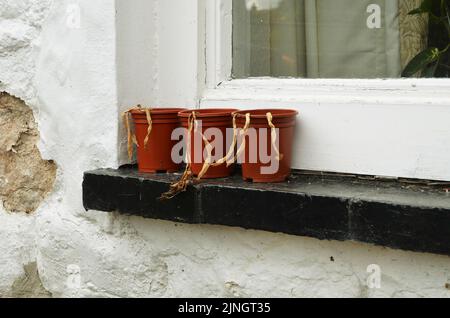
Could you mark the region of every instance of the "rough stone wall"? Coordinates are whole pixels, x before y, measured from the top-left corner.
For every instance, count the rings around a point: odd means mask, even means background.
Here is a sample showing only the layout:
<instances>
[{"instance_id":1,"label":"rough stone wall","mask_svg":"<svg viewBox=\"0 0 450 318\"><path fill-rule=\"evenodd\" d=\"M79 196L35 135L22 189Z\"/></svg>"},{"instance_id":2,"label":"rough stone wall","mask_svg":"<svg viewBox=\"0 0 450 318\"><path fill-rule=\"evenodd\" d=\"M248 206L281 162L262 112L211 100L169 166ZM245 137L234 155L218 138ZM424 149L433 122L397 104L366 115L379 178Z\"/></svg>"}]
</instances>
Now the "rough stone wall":
<instances>
[{"instance_id":1,"label":"rough stone wall","mask_svg":"<svg viewBox=\"0 0 450 318\"><path fill-rule=\"evenodd\" d=\"M11 288L11 292L5 297L16 298L51 298L52 294L44 288L40 279L39 274L37 267L37 263L33 262L24 266L25 274L21 277L17 278Z\"/></svg>"},{"instance_id":2,"label":"rough stone wall","mask_svg":"<svg viewBox=\"0 0 450 318\"><path fill-rule=\"evenodd\" d=\"M34 80L40 48L40 38L43 23L51 9L53 0L41 0L37 1L21 0L0 0L0 92L7 92L1 94L0 109L0 267L0 297L11 296L11 290L15 282L26 274L25 265L35 262L38 256L36 242L36 213L31 214L21 213L8 214L5 209L23 212L30 212L36 210L51 187L50 183L54 180L54 164L43 162L35 144L39 140L36 122L33 118L39 111L37 94ZM42 167L50 174L43 173L49 178L42 183L32 177L38 177L41 172L36 170Z\"/></svg>"},{"instance_id":3,"label":"rough stone wall","mask_svg":"<svg viewBox=\"0 0 450 318\"><path fill-rule=\"evenodd\" d=\"M450 283L450 257L398 251L356 243L329 242L285 235L214 226L184 225L84 210L82 205L81 186L84 171L104 167L117 167L119 117L117 97L115 11L114 0L0 0L0 25L14 26L0 29L0 89L23 100L33 110L40 132L39 148L44 160L54 160L58 165L57 177L52 191L32 214L6 212L0 206L0 297L51 294L55 297L171 297L222 296L229 297L278 296L395 297L422 296L450 297L446 284ZM382 289L367 289L367 266L371 264L378 264L382 272ZM79 29L67 26L67 7L74 3L80 4L82 17Z\"/></svg>"},{"instance_id":4,"label":"rough stone wall","mask_svg":"<svg viewBox=\"0 0 450 318\"><path fill-rule=\"evenodd\" d=\"M6 210L12 212L19 212L30 213L36 210L53 187L56 175L56 165L50 161L43 160L37 147L37 143L39 139L39 133L31 110L23 101L8 94L0 92L0 198Z\"/></svg>"},{"instance_id":5,"label":"rough stone wall","mask_svg":"<svg viewBox=\"0 0 450 318\"><path fill-rule=\"evenodd\" d=\"M399 251L352 242L331 242L285 235L216 226L185 225L139 218L89 212L95 215L96 223L83 228L83 232L70 240L71 251L62 257L53 252L45 254L45 280L52 282L50 289L55 296L75 295L85 297L450 297L450 290L445 288L450 279L450 257ZM367 267L372 264L380 265L381 272L381 289L369 289L366 282L368 277ZM60 269L71 263L81 270L73 276L80 282L79 288L68 289L63 281L68 275ZM55 236L61 238L63 229L59 228ZM92 231L98 239L92 240Z\"/></svg>"},{"instance_id":6,"label":"rough stone wall","mask_svg":"<svg viewBox=\"0 0 450 318\"><path fill-rule=\"evenodd\" d=\"M3 211L0 204L0 281L0 298L10 295L12 286L17 279L25 275L24 266L25 265L36 261L37 255L35 231L35 214L31 215L19 214L11 214Z\"/></svg>"},{"instance_id":7,"label":"rough stone wall","mask_svg":"<svg viewBox=\"0 0 450 318\"><path fill-rule=\"evenodd\" d=\"M36 92L33 83L34 76L36 69L36 63L40 48L40 35L42 30L42 26L52 6L53 0L40 0L36 1L24 0L0 0L0 91L6 91L12 95L20 97L28 104L33 107L36 105Z\"/></svg>"}]
</instances>

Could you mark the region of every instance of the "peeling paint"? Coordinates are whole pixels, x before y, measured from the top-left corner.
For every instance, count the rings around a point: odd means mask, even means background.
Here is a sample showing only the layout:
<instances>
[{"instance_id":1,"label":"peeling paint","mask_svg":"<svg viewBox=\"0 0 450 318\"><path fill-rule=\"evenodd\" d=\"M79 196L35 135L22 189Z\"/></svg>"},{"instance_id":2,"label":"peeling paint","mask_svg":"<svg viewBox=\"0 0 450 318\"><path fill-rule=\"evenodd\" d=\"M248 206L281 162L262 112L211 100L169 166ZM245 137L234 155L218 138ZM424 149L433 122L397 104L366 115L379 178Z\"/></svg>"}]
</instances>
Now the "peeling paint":
<instances>
[{"instance_id":1,"label":"peeling paint","mask_svg":"<svg viewBox=\"0 0 450 318\"><path fill-rule=\"evenodd\" d=\"M7 297L18 298L51 298L52 294L43 287L39 274L37 267L37 263L33 262L24 266L24 275L16 279L11 288L11 292Z\"/></svg>"},{"instance_id":2,"label":"peeling paint","mask_svg":"<svg viewBox=\"0 0 450 318\"><path fill-rule=\"evenodd\" d=\"M36 145L39 139L39 135L32 111L23 101L8 94L0 91L0 197L6 210L12 212L21 212L30 213L35 211L53 188L56 176L56 164L50 161L43 160Z\"/></svg>"}]
</instances>

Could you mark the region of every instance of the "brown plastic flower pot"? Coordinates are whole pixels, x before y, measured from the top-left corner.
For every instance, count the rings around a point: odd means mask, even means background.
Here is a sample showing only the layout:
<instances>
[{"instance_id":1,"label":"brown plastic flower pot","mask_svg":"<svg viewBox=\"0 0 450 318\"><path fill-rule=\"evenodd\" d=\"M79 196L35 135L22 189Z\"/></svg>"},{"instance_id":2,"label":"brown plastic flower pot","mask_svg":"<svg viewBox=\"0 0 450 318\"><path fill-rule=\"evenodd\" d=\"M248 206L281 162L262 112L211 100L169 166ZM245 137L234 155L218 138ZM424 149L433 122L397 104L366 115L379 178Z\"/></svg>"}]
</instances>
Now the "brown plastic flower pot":
<instances>
[{"instance_id":1,"label":"brown plastic flower pot","mask_svg":"<svg viewBox=\"0 0 450 318\"><path fill-rule=\"evenodd\" d=\"M201 121L202 125L202 129L191 129L190 144L190 152L191 170L194 176L198 177L205 165L205 160L204 155L206 146L203 137L206 131L210 128L216 128L220 130L224 139L223 146L223 154L226 155L228 151L227 146L227 128L230 133L233 127L232 113L238 111L235 109L202 109L200 110L195 110L183 111L179 113L182 127L186 128L189 132L189 126L194 120ZM203 179L211 179L228 177L232 174L234 167L233 165L227 167L227 163L225 161L224 163L216 166L211 165L205 174L200 177ZM200 140L202 142L201 153L195 150Z\"/></svg>"},{"instance_id":2,"label":"brown plastic flower pot","mask_svg":"<svg viewBox=\"0 0 450 318\"><path fill-rule=\"evenodd\" d=\"M173 147L176 145L177 141L171 140L173 130L180 127L178 113L185 109L179 108L158 108L149 110L150 117L148 117L145 109L135 109L130 111L135 125L135 130L136 140L138 145L137 152L138 167L140 172L149 173L154 173L165 172L170 173L180 171L181 165L174 163L171 156ZM149 131L149 121L151 124L151 128Z\"/></svg>"},{"instance_id":3,"label":"brown plastic flower pot","mask_svg":"<svg viewBox=\"0 0 450 318\"><path fill-rule=\"evenodd\" d=\"M256 110L239 111L235 113L236 119L236 125L240 132L244 133L246 124L248 128L254 128L256 133L256 139L252 141L249 137L249 133L245 138L245 144L241 158L242 164L242 172L244 180L251 181L255 183L269 183L282 182L287 180L291 173L291 168L296 119L298 112L294 110L278 109L260 109ZM278 169L272 173L262 173L262 168L270 166L270 163L262 163L260 153L260 145L267 143L266 149L262 150L273 159L270 160L279 160ZM274 140L272 135L272 131L279 144L275 147L273 144ZM273 132L275 127L278 132ZM270 113L270 119L267 117ZM273 154L274 151L279 154ZM247 114L251 115L247 118ZM252 151L252 156L249 155Z\"/></svg>"}]
</instances>

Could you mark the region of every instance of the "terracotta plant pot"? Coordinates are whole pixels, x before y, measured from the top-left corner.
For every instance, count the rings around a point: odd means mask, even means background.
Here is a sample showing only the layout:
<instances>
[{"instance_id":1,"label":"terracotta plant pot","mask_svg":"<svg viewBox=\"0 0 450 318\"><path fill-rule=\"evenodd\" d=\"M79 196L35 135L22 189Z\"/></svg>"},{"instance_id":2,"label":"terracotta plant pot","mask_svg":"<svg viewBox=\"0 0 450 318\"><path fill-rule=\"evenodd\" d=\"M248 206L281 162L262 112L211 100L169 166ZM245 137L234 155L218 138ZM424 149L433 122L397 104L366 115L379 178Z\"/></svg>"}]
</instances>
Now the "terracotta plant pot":
<instances>
[{"instance_id":1,"label":"terracotta plant pot","mask_svg":"<svg viewBox=\"0 0 450 318\"><path fill-rule=\"evenodd\" d=\"M190 144L191 170L194 176L198 177L205 165L204 155L206 144L203 140L203 137L206 131L210 128L216 128L220 130L224 138L223 147L223 154L226 155L228 151L226 139L227 139L227 128L229 133L233 127L232 120L232 113L238 111L235 109L201 109L197 110L183 111L179 113L182 127L189 129L189 121L193 119L193 112L195 112L195 119L202 122L202 128L196 131L193 128L191 132ZM222 178L230 176L232 174L234 167L233 165L228 167L226 162L216 166L211 165L205 174L200 177L203 179L207 179ZM201 153L195 150L200 141L202 142L201 149Z\"/></svg>"},{"instance_id":2,"label":"terracotta plant pot","mask_svg":"<svg viewBox=\"0 0 450 318\"><path fill-rule=\"evenodd\" d=\"M242 143L237 144L242 153L242 172L244 180L260 183L282 182L287 180L291 173L292 153L296 122L297 111L293 110L277 109L260 109L254 110L241 111L234 113L237 127L242 134L244 132L246 124L249 129L254 128L256 133L256 140L250 140L250 132L246 138L244 146L241 150ZM267 163L267 157L265 163L261 162L260 146L265 144L267 143L266 149L262 149L261 153L267 154L271 159L271 163ZM279 167L269 172L261 170L263 167L267 168L272 165L273 160L279 161L274 165ZM270 119L267 115L270 114Z\"/></svg>"},{"instance_id":3,"label":"terracotta plant pot","mask_svg":"<svg viewBox=\"0 0 450 318\"><path fill-rule=\"evenodd\" d=\"M150 117L148 117L145 109L135 109L130 111L134 121L136 140L138 145L137 150L137 156L139 171L146 173L151 173L166 172L168 173L180 171L181 165L174 163L171 157L172 152L172 148L176 145L177 141L171 141L172 131L180 126L178 114L183 108L159 108L149 110ZM151 130L149 130L149 121L151 124Z\"/></svg>"}]
</instances>

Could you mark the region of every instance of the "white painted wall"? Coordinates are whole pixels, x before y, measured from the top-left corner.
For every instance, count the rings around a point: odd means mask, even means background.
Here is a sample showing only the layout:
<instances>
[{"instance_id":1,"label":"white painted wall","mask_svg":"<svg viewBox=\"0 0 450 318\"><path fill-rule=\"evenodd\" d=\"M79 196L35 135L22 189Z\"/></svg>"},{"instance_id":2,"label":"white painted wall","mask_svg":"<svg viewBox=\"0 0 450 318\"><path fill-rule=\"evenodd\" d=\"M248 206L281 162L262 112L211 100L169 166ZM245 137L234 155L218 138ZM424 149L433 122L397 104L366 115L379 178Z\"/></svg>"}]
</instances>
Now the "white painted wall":
<instances>
[{"instance_id":1,"label":"white painted wall","mask_svg":"<svg viewBox=\"0 0 450 318\"><path fill-rule=\"evenodd\" d=\"M41 135L40 149L44 158L55 160L58 166L58 176L54 191L34 215L8 215L2 209L0 213L2 240L0 255L1 286L11 286L14 277L23 273L22 266L31 258L37 259L44 281L47 274L45 263L51 260L52 250L60 257L65 257L64 249L58 248L58 242L65 241L81 228L85 218L82 206L81 189L83 171L104 166L117 168L118 112L117 105L115 35L115 3L108 0L90 1L86 0L30 1L0 0L0 55L0 89L23 99L33 109ZM81 11L80 27L76 27L68 9L70 4L78 4ZM64 238L59 238L54 233L57 228L65 228ZM65 265L60 268L65 273ZM7 292L3 289L0 294Z\"/></svg>"},{"instance_id":2,"label":"white painted wall","mask_svg":"<svg viewBox=\"0 0 450 318\"><path fill-rule=\"evenodd\" d=\"M158 56L159 46L159 37L158 30L159 10L157 1L140 0L120 1L116 1L116 25L117 37L116 41L117 81L117 90L119 111L123 112L139 104L148 106L152 105L159 104L159 60ZM118 139L119 149L119 160L121 165L128 163L127 144L127 139L125 135ZM119 120L119 132L123 129L123 122Z\"/></svg>"},{"instance_id":3,"label":"white painted wall","mask_svg":"<svg viewBox=\"0 0 450 318\"><path fill-rule=\"evenodd\" d=\"M0 0L0 91L7 91L12 94L21 97L34 111L36 115L39 111L39 104L33 79L36 72L36 63L40 46L40 35L42 31L41 27L50 10L52 0L35 2L11 0ZM36 243L36 215L30 216L22 214L8 215L0 203L0 297L6 293L16 278L24 273L22 266L35 260L37 252Z\"/></svg>"},{"instance_id":4,"label":"white painted wall","mask_svg":"<svg viewBox=\"0 0 450 318\"><path fill-rule=\"evenodd\" d=\"M84 0L32 1L0 0L0 89L22 98L33 108L41 133L40 149L46 159L54 159L58 165L58 179L54 191L32 216L12 214L0 210L0 295L5 294L15 278L23 274L22 265L37 260L44 286L56 296L107 297L212 296L336 296L340 297L415 296L450 297L450 291L444 288L450 279L450 257L398 251L356 243L329 242L284 235L215 226L191 226L83 210L81 196L82 175L84 171L104 167L117 167L121 161L118 117L126 105L142 99L142 103L191 107L196 101L196 88L200 87L197 76L177 73L177 68L184 63L195 69L199 58L189 51L185 60L180 59L180 48L190 41L184 37L198 29L195 21L188 30L165 24L169 9L192 10L186 1L126 1L131 7L109 0ZM374 263L380 265L383 273L381 290L368 290L365 284L367 265ZM81 8L80 29L68 28L67 4L79 4ZM121 47L121 40L131 46L141 26L148 26L151 30L134 49ZM150 19L141 17L135 21L133 12L144 13L148 8ZM161 49L174 46L173 54L161 56ZM148 56L140 51L150 49ZM192 94L186 94L186 86ZM139 74L134 81L134 72Z\"/></svg>"},{"instance_id":5,"label":"white painted wall","mask_svg":"<svg viewBox=\"0 0 450 318\"><path fill-rule=\"evenodd\" d=\"M200 97L204 84L204 76L198 72L204 65L204 56L198 56L199 36L199 22L198 17L202 16L197 9L197 0L136 0L124 1L116 0L117 8L117 81L119 108L122 112L138 104L156 107L183 107L192 108L198 106ZM129 162L126 150L126 139L123 135L119 142L119 158L121 165ZM174 16L178 17L175 23L167 22L173 20Z\"/></svg>"}]
</instances>

